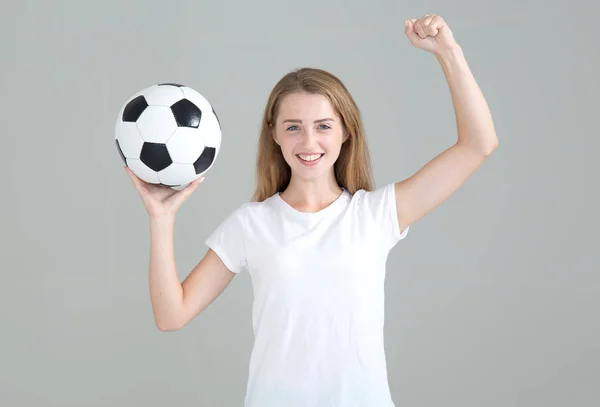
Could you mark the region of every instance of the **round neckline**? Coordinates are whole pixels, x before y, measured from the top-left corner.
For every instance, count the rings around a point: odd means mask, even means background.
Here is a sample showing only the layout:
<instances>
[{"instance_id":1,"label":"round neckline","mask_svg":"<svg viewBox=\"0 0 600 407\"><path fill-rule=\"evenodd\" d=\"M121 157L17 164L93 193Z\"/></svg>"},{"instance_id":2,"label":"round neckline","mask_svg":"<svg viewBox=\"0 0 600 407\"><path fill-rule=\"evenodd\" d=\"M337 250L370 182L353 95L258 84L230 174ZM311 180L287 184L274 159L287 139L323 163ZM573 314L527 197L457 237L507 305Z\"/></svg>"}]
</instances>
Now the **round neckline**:
<instances>
[{"instance_id":1,"label":"round neckline","mask_svg":"<svg viewBox=\"0 0 600 407\"><path fill-rule=\"evenodd\" d=\"M339 205L341 204L344 199L348 194L346 189L342 187L342 193L334 200L327 206L320 210L315 212L304 212L294 208L281 197L281 193L277 192L275 195L276 200L280 203L284 210L294 216L299 217L307 218L318 217L322 216L335 209Z\"/></svg>"}]
</instances>

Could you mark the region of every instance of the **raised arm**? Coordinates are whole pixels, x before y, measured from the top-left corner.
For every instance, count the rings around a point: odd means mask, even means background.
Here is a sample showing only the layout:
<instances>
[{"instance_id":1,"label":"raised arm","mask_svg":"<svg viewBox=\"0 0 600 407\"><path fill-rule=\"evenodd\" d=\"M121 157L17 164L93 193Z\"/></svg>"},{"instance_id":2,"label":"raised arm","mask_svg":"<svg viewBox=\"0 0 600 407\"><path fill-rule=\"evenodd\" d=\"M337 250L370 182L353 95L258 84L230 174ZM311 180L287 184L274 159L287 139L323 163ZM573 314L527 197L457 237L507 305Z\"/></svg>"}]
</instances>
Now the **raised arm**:
<instances>
[{"instance_id":1,"label":"raised arm","mask_svg":"<svg viewBox=\"0 0 600 407\"><path fill-rule=\"evenodd\" d=\"M458 136L456 143L435 157L409 178L396 183L395 187L399 225L401 230L419 220L449 198L482 164L485 160L497 147L498 141L488 105L471 72L461 48L456 42L449 28L441 17L434 15L427 15L419 19L407 20L405 32L412 44L418 48L428 51L435 55L442 68L450 90L456 116Z\"/></svg>"}]
</instances>

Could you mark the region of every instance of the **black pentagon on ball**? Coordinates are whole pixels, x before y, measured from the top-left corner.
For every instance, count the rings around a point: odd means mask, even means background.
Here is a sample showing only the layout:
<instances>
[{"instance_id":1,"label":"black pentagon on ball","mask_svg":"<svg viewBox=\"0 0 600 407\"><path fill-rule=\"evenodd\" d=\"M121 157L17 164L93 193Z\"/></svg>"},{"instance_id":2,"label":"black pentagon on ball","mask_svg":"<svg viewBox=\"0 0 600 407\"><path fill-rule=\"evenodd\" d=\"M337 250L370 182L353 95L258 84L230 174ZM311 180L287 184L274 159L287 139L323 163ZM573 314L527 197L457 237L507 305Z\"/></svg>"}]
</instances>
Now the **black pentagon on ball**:
<instances>
[{"instance_id":1,"label":"black pentagon on ball","mask_svg":"<svg viewBox=\"0 0 600 407\"><path fill-rule=\"evenodd\" d=\"M215 108L211 106L213 114L215 115L215 117L217 120L219 127L220 130L221 128L220 121L217 114L216 113L214 109Z\"/></svg>"},{"instance_id":2,"label":"black pentagon on ball","mask_svg":"<svg viewBox=\"0 0 600 407\"><path fill-rule=\"evenodd\" d=\"M202 153L198 159L194 163L194 168L197 175L207 170L213 162L215 158L216 150L214 147L205 147Z\"/></svg>"},{"instance_id":3,"label":"black pentagon on ball","mask_svg":"<svg viewBox=\"0 0 600 407\"><path fill-rule=\"evenodd\" d=\"M166 168L171 164L172 164L172 160L170 156L167 148L165 144L159 143L145 142L142 147L140 155L140 160L148 167L153 170L157 172L162 170Z\"/></svg>"},{"instance_id":4,"label":"black pentagon on ball","mask_svg":"<svg viewBox=\"0 0 600 407\"><path fill-rule=\"evenodd\" d=\"M177 83L162 83L157 85L158 86L169 86L181 87L185 86Z\"/></svg>"},{"instance_id":5,"label":"black pentagon on ball","mask_svg":"<svg viewBox=\"0 0 600 407\"><path fill-rule=\"evenodd\" d=\"M125 157L123 152L117 139L115 139L116 147L121 158L126 165L127 165L126 157Z\"/></svg>"},{"instance_id":6,"label":"black pentagon on ball","mask_svg":"<svg viewBox=\"0 0 600 407\"><path fill-rule=\"evenodd\" d=\"M198 128L201 119L202 113L200 109L193 103L187 99L182 99L172 105L171 109L178 126L181 127L185 127Z\"/></svg>"},{"instance_id":7,"label":"black pentagon on ball","mask_svg":"<svg viewBox=\"0 0 600 407\"><path fill-rule=\"evenodd\" d=\"M122 118L123 122L136 122L145 109L149 106L146 100L143 95L141 95L134 98L128 102L123 111Z\"/></svg>"}]
</instances>

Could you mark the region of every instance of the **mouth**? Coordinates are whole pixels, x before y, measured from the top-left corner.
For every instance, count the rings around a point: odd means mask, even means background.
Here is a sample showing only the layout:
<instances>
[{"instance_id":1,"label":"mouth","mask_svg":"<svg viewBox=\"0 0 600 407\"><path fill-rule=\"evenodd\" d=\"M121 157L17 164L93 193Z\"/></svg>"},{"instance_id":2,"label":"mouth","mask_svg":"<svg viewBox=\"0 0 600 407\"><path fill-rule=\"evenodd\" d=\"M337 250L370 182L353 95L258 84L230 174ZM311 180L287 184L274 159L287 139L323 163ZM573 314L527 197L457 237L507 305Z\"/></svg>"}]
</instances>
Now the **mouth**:
<instances>
[{"instance_id":1,"label":"mouth","mask_svg":"<svg viewBox=\"0 0 600 407\"><path fill-rule=\"evenodd\" d=\"M308 155L302 154L296 154L296 156L303 165L310 166L317 164L321 159L324 155L324 153L319 153L321 154L312 154Z\"/></svg>"}]
</instances>

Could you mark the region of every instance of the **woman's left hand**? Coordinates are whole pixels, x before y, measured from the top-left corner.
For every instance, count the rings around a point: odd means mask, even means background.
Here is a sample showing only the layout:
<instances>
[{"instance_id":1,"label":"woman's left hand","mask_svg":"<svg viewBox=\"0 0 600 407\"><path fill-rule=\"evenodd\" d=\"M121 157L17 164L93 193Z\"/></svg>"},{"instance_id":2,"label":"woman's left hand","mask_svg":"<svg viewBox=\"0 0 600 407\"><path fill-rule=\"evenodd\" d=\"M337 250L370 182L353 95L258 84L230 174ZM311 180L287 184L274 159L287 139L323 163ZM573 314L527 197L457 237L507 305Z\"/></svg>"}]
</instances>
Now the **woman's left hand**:
<instances>
[{"instance_id":1,"label":"woman's left hand","mask_svg":"<svg viewBox=\"0 0 600 407\"><path fill-rule=\"evenodd\" d=\"M456 48L458 45L455 40L452 32L442 17L434 14L428 14L418 19L410 19L405 21L405 33L412 44L416 47L432 53L437 56L442 54L446 51Z\"/></svg>"}]
</instances>

